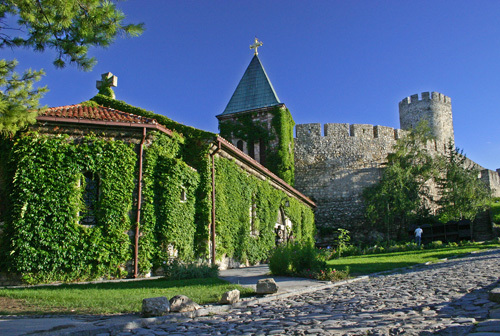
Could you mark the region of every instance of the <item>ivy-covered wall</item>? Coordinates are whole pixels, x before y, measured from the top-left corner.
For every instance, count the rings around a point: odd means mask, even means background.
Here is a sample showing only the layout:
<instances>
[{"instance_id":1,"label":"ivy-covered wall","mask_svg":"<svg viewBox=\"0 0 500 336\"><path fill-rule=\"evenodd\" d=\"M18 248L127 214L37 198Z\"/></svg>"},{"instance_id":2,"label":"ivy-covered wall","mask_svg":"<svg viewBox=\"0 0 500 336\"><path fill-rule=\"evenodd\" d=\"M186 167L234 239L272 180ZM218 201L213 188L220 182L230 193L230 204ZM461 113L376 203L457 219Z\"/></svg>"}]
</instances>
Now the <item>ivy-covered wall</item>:
<instances>
[{"instance_id":1,"label":"ivy-covered wall","mask_svg":"<svg viewBox=\"0 0 500 336\"><path fill-rule=\"evenodd\" d=\"M109 130L100 128L99 136L86 134L89 130L76 125L74 133L68 125L63 128L45 126L39 132L31 131L21 133L13 140L3 139L0 143L2 147L0 167L0 197L4 206L0 218L5 223L0 230L0 270L23 275L24 280L31 283L64 280L72 281L108 277L123 277L129 275L133 261L138 193L138 144L142 136L138 130L119 131L120 137L110 136ZM139 272L143 275L155 270L172 257L187 261L197 258L208 260L212 203L211 148L217 140L217 135L177 123L165 117L98 94L94 99L104 106L154 119L175 132L170 135L150 129L144 147L142 197L138 259ZM217 260L225 256L241 262L256 263L267 259L275 244L274 227L281 208L293 225L293 234L296 240L312 243L315 229L312 208L272 186L269 182L248 173L232 160L215 155L216 189L216 236ZM269 154L269 162L286 176L288 160L293 164L293 147L289 152L293 125L288 109L276 109L273 119L274 128L289 145L277 147L276 156ZM95 206L95 226L84 226L81 221L86 204L83 197L86 184L85 173L97 177L99 191ZM72 135L56 134L59 129ZM255 231L249 231L251 220ZM135 134L128 139L128 131Z\"/></svg>"},{"instance_id":2,"label":"ivy-covered wall","mask_svg":"<svg viewBox=\"0 0 500 336\"><path fill-rule=\"evenodd\" d=\"M268 182L246 172L231 160L221 157L215 156L216 170L216 255L220 258L224 256L235 259L241 262L248 262L252 264L266 260L275 246L275 234L274 229L280 209L284 211L286 216L293 223L292 230L296 241L313 244L315 229L313 212L311 208L271 186ZM251 235L251 220L254 224L254 230L259 234ZM288 202L289 206L284 206Z\"/></svg>"},{"instance_id":3,"label":"ivy-covered wall","mask_svg":"<svg viewBox=\"0 0 500 336\"><path fill-rule=\"evenodd\" d=\"M41 282L70 279L72 280L93 278L103 276L117 277L126 275L125 264L131 258L130 241L126 233L131 224L129 214L132 207L132 195L134 187L134 176L137 157L132 146L119 141L108 141L88 135L76 143L64 135L54 137L33 133L25 133L14 141L9 164L14 167L13 172L10 219L6 221L2 247L3 270L22 274L26 282ZM85 172L90 172L99 177L99 197L95 206L96 223L92 228L79 224L80 213L85 207L82 197Z\"/></svg>"},{"instance_id":4,"label":"ivy-covered wall","mask_svg":"<svg viewBox=\"0 0 500 336\"><path fill-rule=\"evenodd\" d=\"M208 239L209 233L208 224L211 220L211 173L209 155L209 148L216 136L215 134L178 123L165 116L134 106L122 101L113 99L102 94L98 94L90 100L104 106L109 107L121 111L157 120L160 124L182 135L183 141L177 152L177 156L190 166L196 169L199 175L200 182L195 191L195 211L194 220L196 224L195 241L195 254L200 257L207 258L209 251Z\"/></svg>"},{"instance_id":5,"label":"ivy-covered wall","mask_svg":"<svg viewBox=\"0 0 500 336\"><path fill-rule=\"evenodd\" d=\"M143 181L143 202L141 224L141 233L139 255L139 265L142 274L157 268L170 258L176 256L180 259L186 261L193 260L195 253L195 236L196 228L195 215L196 193L199 183L199 173L179 159L175 158L180 150L180 140L158 133L155 137L153 143L147 149L145 153ZM175 251L175 256L169 252L169 246Z\"/></svg>"},{"instance_id":6,"label":"ivy-covered wall","mask_svg":"<svg viewBox=\"0 0 500 336\"><path fill-rule=\"evenodd\" d=\"M265 162L260 162L271 171L290 185L294 186L294 145L293 130L295 123L288 109L283 106L278 106L266 112L257 111L241 113L230 115L220 119L219 126L221 136L229 140L238 139L245 141L247 144L249 153L254 152L254 144L258 143L265 152ZM261 114L268 114L271 118L270 128L268 124L267 118L262 119Z\"/></svg>"}]
</instances>

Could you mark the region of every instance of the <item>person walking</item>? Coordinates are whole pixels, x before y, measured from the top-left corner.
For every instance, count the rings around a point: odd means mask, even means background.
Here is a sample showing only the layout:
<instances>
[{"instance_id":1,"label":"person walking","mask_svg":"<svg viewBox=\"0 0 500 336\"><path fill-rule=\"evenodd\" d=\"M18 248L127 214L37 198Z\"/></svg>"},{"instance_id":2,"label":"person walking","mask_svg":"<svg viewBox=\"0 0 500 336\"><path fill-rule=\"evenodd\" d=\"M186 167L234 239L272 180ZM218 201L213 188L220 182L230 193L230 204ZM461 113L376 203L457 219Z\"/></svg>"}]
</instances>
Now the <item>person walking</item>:
<instances>
[{"instance_id":1,"label":"person walking","mask_svg":"<svg viewBox=\"0 0 500 336\"><path fill-rule=\"evenodd\" d=\"M420 227L417 227L414 232L415 232L415 240L418 246L422 245L421 244L421 238L423 231Z\"/></svg>"}]
</instances>

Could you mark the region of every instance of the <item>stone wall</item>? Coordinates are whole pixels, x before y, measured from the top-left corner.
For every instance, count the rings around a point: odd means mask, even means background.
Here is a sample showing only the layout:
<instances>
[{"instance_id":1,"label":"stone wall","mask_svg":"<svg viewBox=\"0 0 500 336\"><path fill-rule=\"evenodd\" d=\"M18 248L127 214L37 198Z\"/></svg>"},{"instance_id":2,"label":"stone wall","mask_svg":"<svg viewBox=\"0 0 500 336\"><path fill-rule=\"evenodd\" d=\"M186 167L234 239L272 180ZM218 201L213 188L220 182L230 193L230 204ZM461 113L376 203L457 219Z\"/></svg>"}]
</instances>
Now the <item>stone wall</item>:
<instances>
[{"instance_id":1,"label":"stone wall","mask_svg":"<svg viewBox=\"0 0 500 336\"><path fill-rule=\"evenodd\" d=\"M295 151L295 187L316 202L315 219L319 235L319 243L328 243L336 229L340 227L350 230L355 240L362 240L376 238L369 236L377 234L369 231L364 219L364 206L362 198L362 193L365 188L379 181L384 167L387 161L387 155L392 152L397 139L403 136L406 131L388 127L363 124L324 124L324 134L319 123L313 124L300 124L296 126ZM497 172L486 169L471 160L467 159L466 165L475 167L480 170L480 178L488 185L494 196L500 196L500 176ZM442 154L446 148L446 144L441 141L428 141L427 150L432 155ZM438 194L437 185L428 185L430 192L436 200ZM430 207L431 211L437 207Z\"/></svg>"},{"instance_id":2,"label":"stone wall","mask_svg":"<svg viewBox=\"0 0 500 336\"><path fill-rule=\"evenodd\" d=\"M450 139L454 142L454 132L452 114L451 98L440 93L434 92L422 92L420 100L418 94L405 98L399 103L400 127L405 130L415 128L421 120L426 120L433 134L438 141L447 144Z\"/></svg>"},{"instance_id":3,"label":"stone wall","mask_svg":"<svg viewBox=\"0 0 500 336\"><path fill-rule=\"evenodd\" d=\"M364 188L377 182L380 178L388 154L392 151L397 139L403 135L404 131L387 127L362 124L324 124L324 135L321 134L321 124L300 124L296 126L295 151L295 184L296 188L314 200L317 205L315 216L320 236L327 236L331 229L340 227L359 232L364 232L363 213L364 209L361 194Z\"/></svg>"}]
</instances>

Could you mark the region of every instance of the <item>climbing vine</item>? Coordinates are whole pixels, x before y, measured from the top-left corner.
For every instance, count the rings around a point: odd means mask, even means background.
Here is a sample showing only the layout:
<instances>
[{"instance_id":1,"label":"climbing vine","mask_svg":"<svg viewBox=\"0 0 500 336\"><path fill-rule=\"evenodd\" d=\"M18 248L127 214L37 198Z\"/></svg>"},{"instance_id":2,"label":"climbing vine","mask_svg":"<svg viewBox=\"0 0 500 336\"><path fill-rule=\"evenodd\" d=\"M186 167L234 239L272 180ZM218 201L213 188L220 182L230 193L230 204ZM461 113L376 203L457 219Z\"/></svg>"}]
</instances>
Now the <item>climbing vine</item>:
<instances>
[{"instance_id":1,"label":"climbing vine","mask_svg":"<svg viewBox=\"0 0 500 336\"><path fill-rule=\"evenodd\" d=\"M139 263L141 272L145 273L149 271L153 265L155 269L174 255L169 252L169 247L176 252L176 256L182 260L186 261L194 259L195 234L196 228L195 219L195 200L196 192L199 182L198 172L176 157L180 149L181 139L172 138L163 134L156 134L153 143L146 150L143 179L143 214L141 224L141 234L139 254Z\"/></svg>"},{"instance_id":2,"label":"climbing vine","mask_svg":"<svg viewBox=\"0 0 500 336\"><path fill-rule=\"evenodd\" d=\"M265 260L269 257L271 251L275 246L275 238L274 227L281 208L293 224L292 231L296 241L312 244L314 235L314 218L312 210L307 206L295 199L289 197L282 191L275 189L269 183L242 171L233 161L216 157L216 252L219 257L223 255L234 258L243 262L247 261L254 263ZM259 233L251 236L251 219L254 223L254 230ZM250 210L254 204L255 214ZM284 206L288 201L289 207Z\"/></svg>"},{"instance_id":3,"label":"climbing vine","mask_svg":"<svg viewBox=\"0 0 500 336\"><path fill-rule=\"evenodd\" d=\"M129 239L126 233L131 224L128 214L131 209L136 156L132 146L119 141L109 141L91 136L87 136L77 142L66 136L54 136L41 135L33 132L24 134L14 142L10 164L15 166L12 188L12 220L7 223L5 231L7 245L2 247L9 271L22 274L26 282L35 282L74 279L90 279L98 277L119 277L125 274L125 261L130 260ZM83 175L86 171L99 176L99 197L95 206L95 225L89 227L79 224L80 213L85 207L83 200L84 181Z\"/></svg>"},{"instance_id":4,"label":"climbing vine","mask_svg":"<svg viewBox=\"0 0 500 336\"><path fill-rule=\"evenodd\" d=\"M34 132L25 132L13 140L2 141L0 171L0 199L10 198L12 202L0 210L0 222L4 221L0 254L3 270L22 275L27 282L46 282L58 280L84 280L105 277L124 277L132 268L138 196L137 145L95 136L44 135ZM214 134L177 123L164 116L132 106L99 94L85 105L98 104L153 119L175 132L170 135L150 130L144 148L141 219L139 225L139 272L145 274L157 268L172 257L185 261L208 257L209 231L212 207L211 160L210 149L216 138ZM312 243L315 229L313 211L305 204L272 187L268 182L247 173L232 161L216 156L216 237L217 256L225 255L244 262L256 263L267 259L275 244L274 227L281 210L293 224L293 235L297 241ZM267 131L264 125L247 117L241 118L240 130L222 127L224 131L237 132L242 139L260 139L267 150L268 167L287 182L293 183L293 121L287 109L277 108L273 111L272 132ZM88 206L83 196L94 176L99 190L93 202L93 225L82 225L81 220ZM277 145L270 145L278 137Z\"/></svg>"},{"instance_id":5,"label":"climbing vine","mask_svg":"<svg viewBox=\"0 0 500 336\"><path fill-rule=\"evenodd\" d=\"M276 107L269 112L272 116L272 129L269 130L267 124L258 120L256 117L257 112L246 113L240 116L235 120L225 120L220 123L220 131L222 136L227 139L237 138L246 142L248 146L248 153L254 152L254 143L260 143L265 152L266 161L264 165L279 177L289 184L293 186L294 182L294 153L293 130L295 124L288 109L281 107ZM278 143L277 146L270 145L274 142Z\"/></svg>"}]
</instances>

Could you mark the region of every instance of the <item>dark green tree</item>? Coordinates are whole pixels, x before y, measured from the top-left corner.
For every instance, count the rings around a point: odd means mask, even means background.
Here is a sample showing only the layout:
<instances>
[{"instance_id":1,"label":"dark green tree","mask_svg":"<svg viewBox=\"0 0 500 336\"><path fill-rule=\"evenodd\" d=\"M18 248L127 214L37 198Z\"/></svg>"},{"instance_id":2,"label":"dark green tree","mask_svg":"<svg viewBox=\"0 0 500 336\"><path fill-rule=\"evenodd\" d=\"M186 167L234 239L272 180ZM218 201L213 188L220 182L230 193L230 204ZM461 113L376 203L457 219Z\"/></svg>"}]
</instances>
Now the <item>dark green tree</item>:
<instances>
[{"instance_id":1,"label":"dark green tree","mask_svg":"<svg viewBox=\"0 0 500 336\"><path fill-rule=\"evenodd\" d=\"M442 174L438 180L438 184L440 192L440 198L438 202L440 206L439 214L442 221L467 219L473 221L478 212L485 209L491 197L490 192L485 184L478 178L480 173L479 169L471 162L467 160L466 156L450 142L447 147L446 153L440 160Z\"/></svg>"},{"instance_id":2,"label":"dark green tree","mask_svg":"<svg viewBox=\"0 0 500 336\"><path fill-rule=\"evenodd\" d=\"M88 56L89 47L107 47L119 36L136 36L141 34L143 30L143 24L124 24L125 15L116 6L113 2L104 0L2 0L0 4L0 48L9 48L24 47L40 52L50 49L56 51L56 57L53 64L60 69L68 64L72 64L85 71L92 69L96 62L94 58ZM37 113L31 112L39 107L39 100L47 88L34 88L34 84L43 75L43 71L36 71L28 70L21 75L15 73L15 61L0 60L0 132L6 134L12 134L29 123L34 122Z\"/></svg>"},{"instance_id":3,"label":"dark green tree","mask_svg":"<svg viewBox=\"0 0 500 336\"><path fill-rule=\"evenodd\" d=\"M392 238L402 239L410 225L417 217L428 215L428 205L432 201L428 186L435 176L437 172L434 160L427 149L426 143L432 139L429 128L425 122L419 124L417 128L411 131L404 137L398 140L394 148L394 152L388 155L388 162L383 172L380 182L364 190L363 195L366 207L366 216L369 221L385 232L387 239Z\"/></svg>"}]
</instances>

